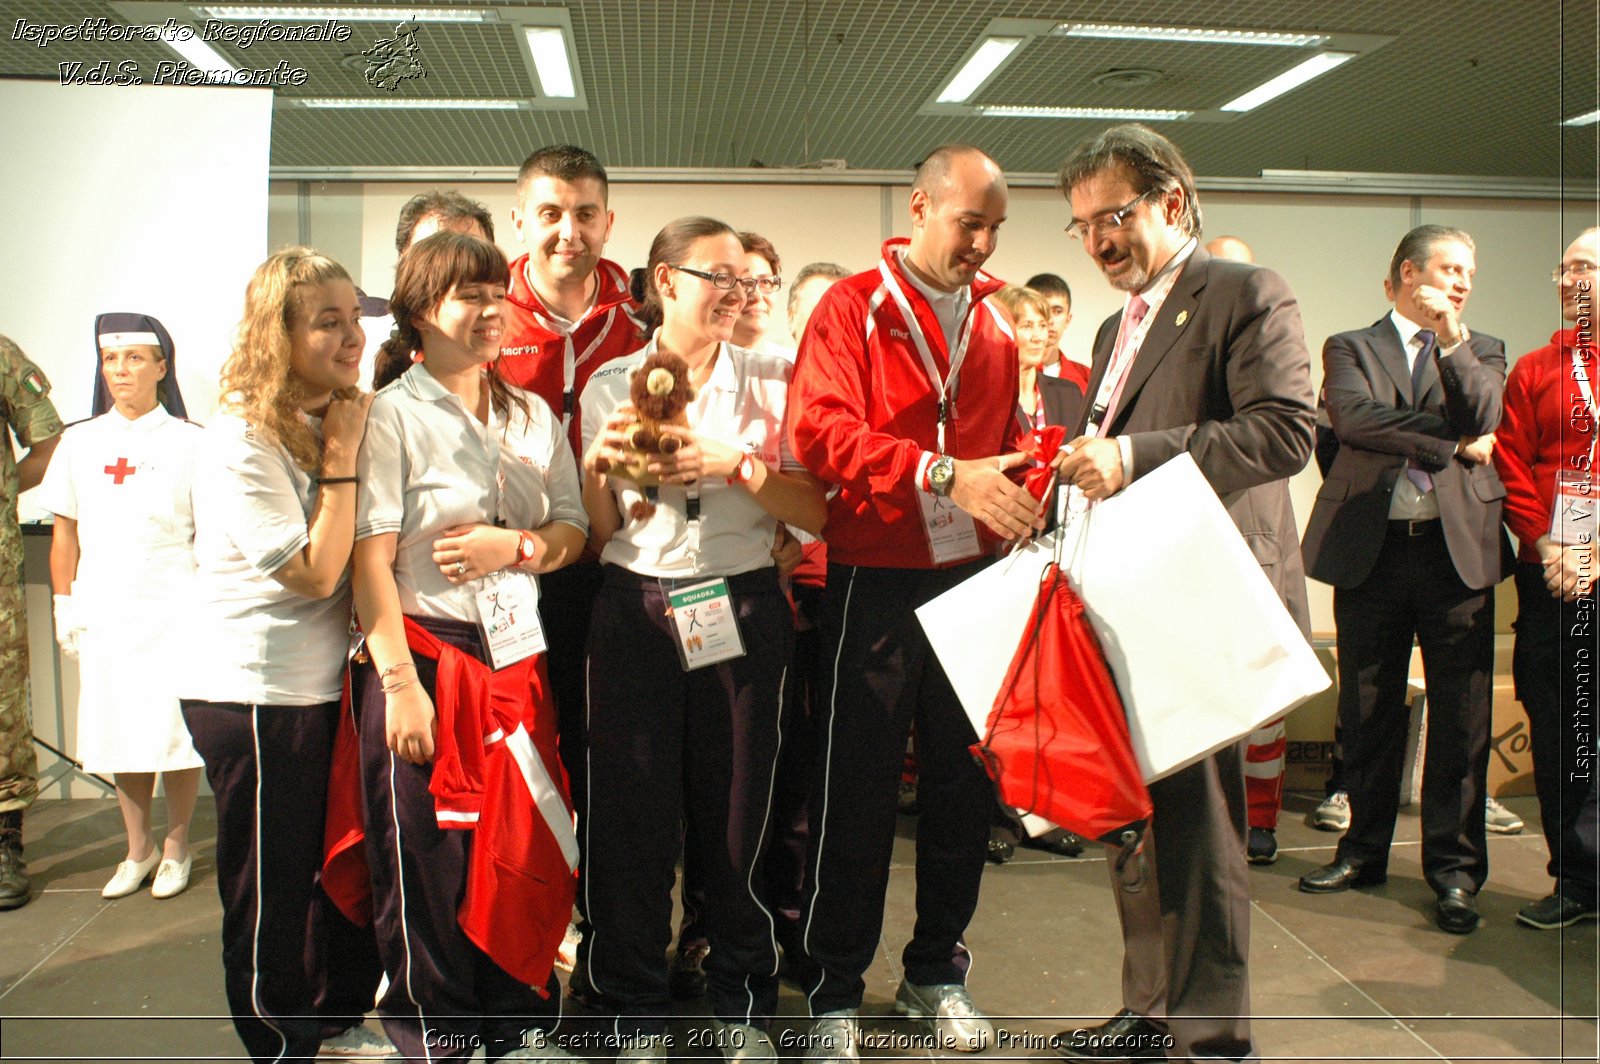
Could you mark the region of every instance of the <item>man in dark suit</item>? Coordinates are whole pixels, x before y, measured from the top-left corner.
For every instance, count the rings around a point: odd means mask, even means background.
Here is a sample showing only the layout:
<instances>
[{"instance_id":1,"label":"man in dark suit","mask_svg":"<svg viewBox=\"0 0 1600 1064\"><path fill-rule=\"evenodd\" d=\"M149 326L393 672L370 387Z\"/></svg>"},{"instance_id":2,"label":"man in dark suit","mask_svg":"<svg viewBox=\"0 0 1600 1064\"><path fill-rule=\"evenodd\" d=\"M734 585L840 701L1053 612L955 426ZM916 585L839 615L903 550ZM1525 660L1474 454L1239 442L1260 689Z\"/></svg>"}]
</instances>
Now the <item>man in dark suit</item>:
<instances>
[{"instance_id":1,"label":"man in dark suit","mask_svg":"<svg viewBox=\"0 0 1600 1064\"><path fill-rule=\"evenodd\" d=\"M1406 689L1413 636L1420 642L1426 671L1428 722L1422 802L1423 870L1437 897L1435 920L1448 933L1467 934L1478 924L1475 897L1486 878L1485 807L1493 664L1494 585L1506 575L1511 553L1500 519L1506 492L1489 460L1493 432L1500 420L1506 360L1502 341L1467 329L1461 320L1475 270L1474 244L1466 232L1432 225L1415 228L1403 238L1391 261L1389 283L1396 309L1367 329L1330 336L1324 350L1326 405L1339 445L1308 522L1304 552L1310 576L1333 585L1340 688L1338 713L1352 821L1333 862L1302 877L1301 890L1321 894L1383 882L1397 813L1408 715Z\"/></svg>"},{"instance_id":2,"label":"man in dark suit","mask_svg":"<svg viewBox=\"0 0 1600 1064\"><path fill-rule=\"evenodd\" d=\"M1270 270L1214 258L1197 246L1201 218L1191 170L1173 144L1144 126L1125 124L1077 145L1062 166L1057 182L1073 208L1070 229L1113 287L1128 294L1124 310L1102 324L1095 343L1086 414L1061 470L1090 500L1102 499L1181 453L1189 453L1235 520L1258 561L1304 629L1308 626L1304 580L1287 482L1311 457L1315 399L1297 302L1284 280ZM1067 1058L1114 1059L1145 1055L1253 1060L1247 971L1249 911L1242 741L1151 785L1155 890L1125 891L1112 876L1124 933L1123 1010L1104 1026L1068 1032L1057 1041Z\"/></svg>"}]
</instances>

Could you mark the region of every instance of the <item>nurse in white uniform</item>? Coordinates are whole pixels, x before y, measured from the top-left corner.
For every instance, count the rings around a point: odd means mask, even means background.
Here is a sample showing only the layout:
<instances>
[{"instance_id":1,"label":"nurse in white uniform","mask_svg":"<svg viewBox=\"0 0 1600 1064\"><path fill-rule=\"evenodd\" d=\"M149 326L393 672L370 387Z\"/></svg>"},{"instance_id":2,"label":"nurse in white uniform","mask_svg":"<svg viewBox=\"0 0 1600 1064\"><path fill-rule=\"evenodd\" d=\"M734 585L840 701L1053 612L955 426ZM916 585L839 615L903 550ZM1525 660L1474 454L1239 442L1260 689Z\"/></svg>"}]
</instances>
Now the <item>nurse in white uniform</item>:
<instances>
[{"instance_id":1,"label":"nurse in white uniform","mask_svg":"<svg viewBox=\"0 0 1600 1064\"><path fill-rule=\"evenodd\" d=\"M196 801L202 763L184 723L172 681L180 641L171 634L195 573L190 493L198 427L185 420L175 381L171 339L157 320L140 314L100 314L96 328L100 382L96 389L95 418L68 428L40 488L40 505L55 514L50 566L56 605L57 633L64 654L80 661L77 752L88 771L113 774L128 838L127 855L101 893L108 899L133 894L155 872L152 895L167 899L187 889L190 870L189 827ZM156 774L164 778L169 826L164 844L158 846L151 819Z\"/></svg>"}]
</instances>

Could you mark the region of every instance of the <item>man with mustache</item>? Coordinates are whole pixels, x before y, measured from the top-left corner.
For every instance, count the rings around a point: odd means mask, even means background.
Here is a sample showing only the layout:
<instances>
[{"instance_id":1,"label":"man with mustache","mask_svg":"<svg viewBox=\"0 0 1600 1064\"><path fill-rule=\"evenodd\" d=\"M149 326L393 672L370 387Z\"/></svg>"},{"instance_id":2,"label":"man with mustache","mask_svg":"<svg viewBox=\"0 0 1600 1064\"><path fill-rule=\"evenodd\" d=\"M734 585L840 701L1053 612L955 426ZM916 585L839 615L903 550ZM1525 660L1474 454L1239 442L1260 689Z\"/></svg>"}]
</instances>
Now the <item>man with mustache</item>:
<instances>
[{"instance_id":1,"label":"man with mustache","mask_svg":"<svg viewBox=\"0 0 1600 1064\"><path fill-rule=\"evenodd\" d=\"M1405 234L1391 260L1388 280L1395 308L1370 327L1329 337L1324 349L1325 401L1340 447L1320 490L1306 530L1304 554L1310 576L1333 586L1339 674L1339 723L1352 820L1332 862L1300 878L1302 891L1325 894L1384 882L1397 813L1409 709L1406 690L1414 636L1425 662L1428 718L1422 803L1422 867L1437 896L1434 921L1446 933L1467 934L1479 924L1475 897L1487 877L1485 820L1494 646L1494 585L1506 576L1511 558L1501 519L1505 490L1489 458L1500 417L1507 363L1502 341L1465 327L1463 315L1476 267L1473 239L1461 230L1425 224Z\"/></svg>"}]
</instances>

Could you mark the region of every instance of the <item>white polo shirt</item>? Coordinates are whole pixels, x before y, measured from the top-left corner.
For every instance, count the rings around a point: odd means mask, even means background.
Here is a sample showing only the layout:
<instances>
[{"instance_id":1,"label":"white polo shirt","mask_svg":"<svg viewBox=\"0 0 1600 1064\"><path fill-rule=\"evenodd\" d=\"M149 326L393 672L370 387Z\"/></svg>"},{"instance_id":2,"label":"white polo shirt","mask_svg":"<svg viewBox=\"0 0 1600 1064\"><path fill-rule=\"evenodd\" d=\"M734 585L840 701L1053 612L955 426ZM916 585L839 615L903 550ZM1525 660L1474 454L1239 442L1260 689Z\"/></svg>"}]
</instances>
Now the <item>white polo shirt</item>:
<instances>
[{"instance_id":1,"label":"white polo shirt","mask_svg":"<svg viewBox=\"0 0 1600 1064\"><path fill-rule=\"evenodd\" d=\"M193 496L197 574L194 603L189 616L184 671L177 686L180 697L217 702L295 706L338 700L348 651L351 602L347 570L331 596L317 601L292 592L271 576L309 543L308 523L319 489L279 443L267 440L238 415L220 412L206 429L197 454ZM306 418L319 435L321 419Z\"/></svg>"},{"instance_id":2,"label":"white polo shirt","mask_svg":"<svg viewBox=\"0 0 1600 1064\"><path fill-rule=\"evenodd\" d=\"M487 523L532 530L554 522L569 523L587 535L587 523L575 461L557 418L546 402L534 393L512 388L528 405L528 416L514 406L505 418L491 408L487 424L478 421L458 396L448 390L418 362L399 379L380 391L373 403L357 465L360 477L356 539L398 533L394 572L402 609L407 614L476 622L475 596L493 576L458 585L449 582L432 558L434 541L449 527Z\"/></svg>"},{"instance_id":3,"label":"white polo shirt","mask_svg":"<svg viewBox=\"0 0 1600 1064\"><path fill-rule=\"evenodd\" d=\"M691 556L687 512L688 490L682 485L661 486L654 514L643 522L628 516L633 505L646 497L634 483L612 476L608 481L624 522L602 552L602 560L644 575L675 578L738 574L774 564L771 553L777 522L745 487L714 477L699 480L698 556ZM687 418L696 433L753 454L757 460L789 472L804 471L789 451L784 421L791 364L779 356L722 344L708 381L688 407ZM655 337L639 352L608 363L592 376L581 397L582 445L585 453L612 410L629 398L631 373L657 350Z\"/></svg>"}]
</instances>

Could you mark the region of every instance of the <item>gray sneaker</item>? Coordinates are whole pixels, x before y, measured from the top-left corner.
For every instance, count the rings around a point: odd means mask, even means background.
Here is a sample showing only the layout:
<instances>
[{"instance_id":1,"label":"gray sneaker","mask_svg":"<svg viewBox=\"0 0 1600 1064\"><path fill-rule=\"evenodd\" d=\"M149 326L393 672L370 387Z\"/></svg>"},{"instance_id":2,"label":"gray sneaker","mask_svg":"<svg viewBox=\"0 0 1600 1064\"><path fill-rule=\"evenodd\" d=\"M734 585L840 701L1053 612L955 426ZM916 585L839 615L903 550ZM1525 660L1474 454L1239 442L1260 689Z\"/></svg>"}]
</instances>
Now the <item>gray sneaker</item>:
<instances>
[{"instance_id":1,"label":"gray sneaker","mask_svg":"<svg viewBox=\"0 0 1600 1064\"><path fill-rule=\"evenodd\" d=\"M1486 815L1485 826L1488 831L1499 834L1519 834L1524 828L1524 823L1522 819L1502 805L1491 796L1486 796Z\"/></svg>"},{"instance_id":2,"label":"gray sneaker","mask_svg":"<svg viewBox=\"0 0 1600 1064\"><path fill-rule=\"evenodd\" d=\"M725 1060L742 1064L778 1064L778 1054L767 1032L753 1025L713 1020L717 1047Z\"/></svg>"},{"instance_id":3,"label":"gray sneaker","mask_svg":"<svg viewBox=\"0 0 1600 1064\"><path fill-rule=\"evenodd\" d=\"M1319 830L1343 832L1348 830L1350 822L1350 813L1349 798L1347 792L1340 790L1328 796L1307 816L1307 825Z\"/></svg>"},{"instance_id":4,"label":"gray sneaker","mask_svg":"<svg viewBox=\"0 0 1600 1064\"><path fill-rule=\"evenodd\" d=\"M397 1055L399 1051L386 1036L367 1027L363 1024L359 1024L322 1041L317 1056L322 1059L365 1061L386 1060Z\"/></svg>"},{"instance_id":5,"label":"gray sneaker","mask_svg":"<svg viewBox=\"0 0 1600 1064\"><path fill-rule=\"evenodd\" d=\"M809 1043L804 1058L805 1064L852 1064L859 1061L860 1029L856 1009L847 1009L823 1014L816 1018L809 1035Z\"/></svg>"},{"instance_id":6,"label":"gray sneaker","mask_svg":"<svg viewBox=\"0 0 1600 1064\"><path fill-rule=\"evenodd\" d=\"M964 984L948 984L922 986L902 980L896 995L895 1006L897 1012L908 1017L928 1021L939 1043L939 1047L964 1052L979 1052L994 1043L995 1029L989 1019L976 1008Z\"/></svg>"}]
</instances>

